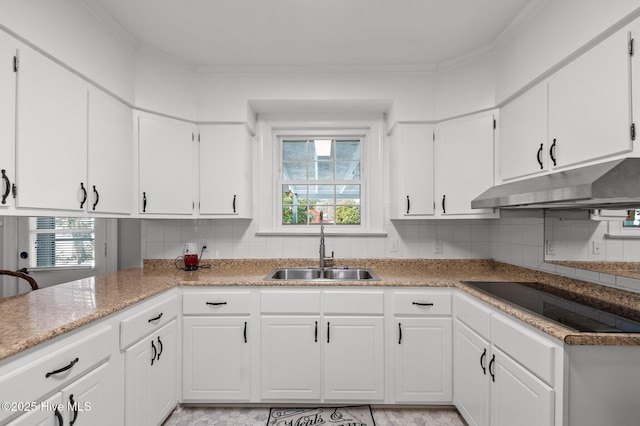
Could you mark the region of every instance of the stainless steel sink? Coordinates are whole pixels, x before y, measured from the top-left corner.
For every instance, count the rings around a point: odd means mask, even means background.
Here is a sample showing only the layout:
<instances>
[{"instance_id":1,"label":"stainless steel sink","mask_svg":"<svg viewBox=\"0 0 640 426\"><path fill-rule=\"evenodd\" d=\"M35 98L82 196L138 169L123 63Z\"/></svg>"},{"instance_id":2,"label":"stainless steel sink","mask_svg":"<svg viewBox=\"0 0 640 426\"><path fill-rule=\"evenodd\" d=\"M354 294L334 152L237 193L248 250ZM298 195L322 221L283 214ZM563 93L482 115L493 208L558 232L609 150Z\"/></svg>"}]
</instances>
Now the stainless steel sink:
<instances>
[{"instance_id":1,"label":"stainless steel sink","mask_svg":"<svg viewBox=\"0 0 640 426\"><path fill-rule=\"evenodd\" d=\"M363 268L350 268L338 269L330 268L322 270L318 268L277 268L266 276L263 280L272 281L280 281L287 280L294 281L298 280L313 281L380 281L379 277L371 270Z\"/></svg>"}]
</instances>

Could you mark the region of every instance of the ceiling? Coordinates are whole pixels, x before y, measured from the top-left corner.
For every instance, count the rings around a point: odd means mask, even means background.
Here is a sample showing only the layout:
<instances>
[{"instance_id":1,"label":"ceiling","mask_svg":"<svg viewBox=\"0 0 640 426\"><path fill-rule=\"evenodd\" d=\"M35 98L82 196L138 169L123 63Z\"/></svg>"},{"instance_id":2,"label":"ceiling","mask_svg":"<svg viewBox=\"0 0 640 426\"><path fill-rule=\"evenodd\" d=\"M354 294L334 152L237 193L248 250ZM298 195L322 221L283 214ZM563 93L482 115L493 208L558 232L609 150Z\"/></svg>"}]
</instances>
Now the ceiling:
<instances>
[{"instance_id":1,"label":"ceiling","mask_svg":"<svg viewBox=\"0 0 640 426\"><path fill-rule=\"evenodd\" d=\"M491 48L510 25L525 14L536 0L90 0L89 5L138 49L178 61L190 67L254 67L259 66L312 67L351 66L402 67L435 66L452 62Z\"/></svg>"}]
</instances>

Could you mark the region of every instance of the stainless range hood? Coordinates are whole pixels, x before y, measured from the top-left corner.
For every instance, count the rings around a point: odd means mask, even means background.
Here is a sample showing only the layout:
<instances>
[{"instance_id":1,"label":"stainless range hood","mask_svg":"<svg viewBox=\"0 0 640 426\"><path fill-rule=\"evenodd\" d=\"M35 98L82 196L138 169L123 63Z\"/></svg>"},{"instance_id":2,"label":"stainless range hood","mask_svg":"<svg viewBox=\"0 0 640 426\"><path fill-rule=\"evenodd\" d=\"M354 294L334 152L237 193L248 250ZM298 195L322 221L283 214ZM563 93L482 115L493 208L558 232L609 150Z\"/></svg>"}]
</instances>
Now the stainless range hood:
<instances>
[{"instance_id":1,"label":"stainless range hood","mask_svg":"<svg viewBox=\"0 0 640 426\"><path fill-rule=\"evenodd\" d=\"M597 209L601 208L614 209L633 209L640 208L640 158L628 158L550 174L492 187L476 198L471 203L472 208L525 208L566 209Z\"/></svg>"}]
</instances>

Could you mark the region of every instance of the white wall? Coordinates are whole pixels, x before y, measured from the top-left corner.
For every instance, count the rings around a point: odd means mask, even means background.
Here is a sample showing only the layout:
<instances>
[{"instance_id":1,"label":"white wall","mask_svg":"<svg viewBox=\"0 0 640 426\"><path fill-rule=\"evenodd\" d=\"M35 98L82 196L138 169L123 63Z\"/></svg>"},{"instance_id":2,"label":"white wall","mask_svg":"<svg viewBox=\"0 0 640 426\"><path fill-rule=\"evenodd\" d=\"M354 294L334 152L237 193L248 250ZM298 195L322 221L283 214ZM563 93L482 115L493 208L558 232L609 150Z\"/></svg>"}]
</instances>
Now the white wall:
<instances>
[{"instance_id":1,"label":"white wall","mask_svg":"<svg viewBox=\"0 0 640 426\"><path fill-rule=\"evenodd\" d=\"M546 72L574 52L600 35L611 26L628 19L630 15L637 16L640 11L638 0L543 0L533 3L533 10L519 25L506 33L498 47L496 67L497 71L496 101L501 102Z\"/></svg>"},{"instance_id":2,"label":"white wall","mask_svg":"<svg viewBox=\"0 0 640 426\"><path fill-rule=\"evenodd\" d=\"M134 84L135 50L123 39L118 37L105 25L103 20L96 15L82 1L66 0L2 0L0 4L0 25L41 49L127 101L132 102L134 94Z\"/></svg>"}]
</instances>

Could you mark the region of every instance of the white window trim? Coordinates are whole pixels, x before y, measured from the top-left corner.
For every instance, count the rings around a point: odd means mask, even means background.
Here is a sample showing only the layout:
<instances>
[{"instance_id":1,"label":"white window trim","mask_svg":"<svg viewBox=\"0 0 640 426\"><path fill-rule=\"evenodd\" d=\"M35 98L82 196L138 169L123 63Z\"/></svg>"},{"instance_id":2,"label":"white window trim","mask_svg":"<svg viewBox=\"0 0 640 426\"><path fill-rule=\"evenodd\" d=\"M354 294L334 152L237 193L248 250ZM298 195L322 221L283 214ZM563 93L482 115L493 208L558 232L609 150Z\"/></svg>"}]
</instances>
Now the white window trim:
<instances>
[{"instance_id":1,"label":"white window trim","mask_svg":"<svg viewBox=\"0 0 640 426\"><path fill-rule=\"evenodd\" d=\"M380 172L384 169L383 154L383 118L367 120L321 121L308 120L302 121L258 121L258 167L257 180L259 213L257 235L317 235L319 227L312 225L288 226L280 224L281 197L277 188L280 182L281 152L280 138L298 136L308 137L333 135L335 137L357 137L362 139L361 171L362 181L361 225L347 225L325 227L326 234L351 236L356 235L386 235L383 226L384 200L384 173Z\"/></svg>"}]
</instances>

